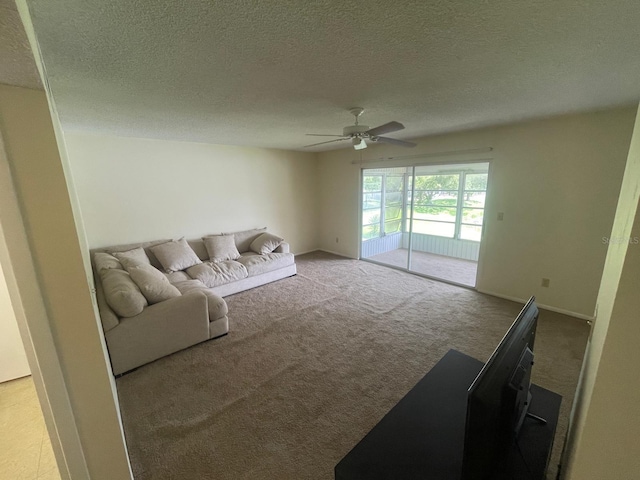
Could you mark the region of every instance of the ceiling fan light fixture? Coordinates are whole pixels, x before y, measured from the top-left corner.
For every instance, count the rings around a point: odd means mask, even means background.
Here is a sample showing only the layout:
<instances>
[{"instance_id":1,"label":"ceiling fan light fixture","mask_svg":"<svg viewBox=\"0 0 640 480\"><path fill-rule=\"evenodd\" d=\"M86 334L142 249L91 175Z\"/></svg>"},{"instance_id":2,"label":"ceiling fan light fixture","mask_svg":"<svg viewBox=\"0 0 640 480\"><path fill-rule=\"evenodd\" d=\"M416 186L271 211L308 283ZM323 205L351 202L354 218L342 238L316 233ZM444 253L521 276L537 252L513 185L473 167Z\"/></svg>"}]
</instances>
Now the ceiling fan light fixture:
<instances>
[{"instance_id":1,"label":"ceiling fan light fixture","mask_svg":"<svg viewBox=\"0 0 640 480\"><path fill-rule=\"evenodd\" d=\"M352 139L352 143L354 147L355 150L359 150L367 148L367 145L364 138L355 137L353 138Z\"/></svg>"}]
</instances>

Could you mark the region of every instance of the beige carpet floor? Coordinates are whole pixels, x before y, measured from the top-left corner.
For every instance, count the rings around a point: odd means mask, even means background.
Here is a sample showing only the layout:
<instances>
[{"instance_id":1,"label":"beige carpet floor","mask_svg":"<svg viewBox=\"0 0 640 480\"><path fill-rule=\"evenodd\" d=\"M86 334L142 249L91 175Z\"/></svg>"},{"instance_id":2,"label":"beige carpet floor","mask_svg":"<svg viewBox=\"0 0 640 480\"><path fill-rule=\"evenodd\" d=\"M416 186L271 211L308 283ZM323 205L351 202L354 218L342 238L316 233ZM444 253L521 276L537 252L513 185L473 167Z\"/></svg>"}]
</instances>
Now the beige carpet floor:
<instances>
[{"instance_id":1,"label":"beige carpet floor","mask_svg":"<svg viewBox=\"0 0 640 480\"><path fill-rule=\"evenodd\" d=\"M377 265L318 252L297 257L299 275L226 298L230 309L230 333L225 337L204 343L156 361L116 380L131 462L136 479L332 479L334 465L452 348L485 361L520 310L521 305ZM542 310L539 323L533 379L537 383L564 396L549 479L554 476L589 329L584 321Z\"/></svg>"}]
</instances>

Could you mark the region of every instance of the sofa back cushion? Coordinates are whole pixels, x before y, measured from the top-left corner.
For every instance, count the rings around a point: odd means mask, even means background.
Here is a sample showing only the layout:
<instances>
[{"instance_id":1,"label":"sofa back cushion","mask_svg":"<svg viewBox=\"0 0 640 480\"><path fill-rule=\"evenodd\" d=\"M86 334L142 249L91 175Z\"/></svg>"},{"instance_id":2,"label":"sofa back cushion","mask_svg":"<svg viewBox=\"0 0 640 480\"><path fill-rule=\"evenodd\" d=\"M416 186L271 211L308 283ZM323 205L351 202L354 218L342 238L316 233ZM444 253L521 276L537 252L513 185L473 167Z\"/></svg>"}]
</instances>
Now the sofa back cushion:
<instances>
[{"instance_id":1,"label":"sofa back cushion","mask_svg":"<svg viewBox=\"0 0 640 480\"><path fill-rule=\"evenodd\" d=\"M260 235L254 239L250 245L250 250L258 254L262 255L273 252L284 240L283 238L277 236L267 232Z\"/></svg>"},{"instance_id":2,"label":"sofa back cushion","mask_svg":"<svg viewBox=\"0 0 640 480\"><path fill-rule=\"evenodd\" d=\"M129 263L125 262L125 267L133 280L140 289L149 304L155 304L181 295L180 291L170 283L168 279L157 269L149 264L141 263Z\"/></svg>"},{"instance_id":3,"label":"sofa back cushion","mask_svg":"<svg viewBox=\"0 0 640 480\"><path fill-rule=\"evenodd\" d=\"M105 252L99 252L94 254L95 271L99 273L103 269L124 269L119 260L114 256Z\"/></svg>"},{"instance_id":4,"label":"sofa back cushion","mask_svg":"<svg viewBox=\"0 0 640 480\"><path fill-rule=\"evenodd\" d=\"M233 234L237 250L241 253L250 251L250 246L253 241L260 235L266 231L266 227L262 227L264 228L259 228L237 232L229 233L224 233L224 235L229 235Z\"/></svg>"},{"instance_id":5,"label":"sofa back cushion","mask_svg":"<svg viewBox=\"0 0 640 480\"><path fill-rule=\"evenodd\" d=\"M113 255L115 257L121 262L126 259L130 259L138 263L150 264L150 261L145 251L142 247L138 247L133 249L122 252L114 252Z\"/></svg>"},{"instance_id":6,"label":"sofa back cushion","mask_svg":"<svg viewBox=\"0 0 640 480\"><path fill-rule=\"evenodd\" d=\"M125 252L140 247L145 251L150 263L158 269L162 269L162 266L154 254L151 250L151 247L170 241L170 239L164 239L160 240L128 244L92 249L91 252L95 267L95 258L98 253L107 253L111 255L117 252ZM98 270L96 265L96 267L96 273Z\"/></svg>"},{"instance_id":7,"label":"sofa back cushion","mask_svg":"<svg viewBox=\"0 0 640 480\"><path fill-rule=\"evenodd\" d=\"M204 244L203 239L201 238L199 239L187 240L188 244L196 254L200 260L204 262L208 260L209 256Z\"/></svg>"},{"instance_id":8,"label":"sofa back cushion","mask_svg":"<svg viewBox=\"0 0 640 480\"><path fill-rule=\"evenodd\" d=\"M183 237L178 240L174 240L151 247L151 251L155 254L165 271L168 273L184 270L194 265L202 263L196 254Z\"/></svg>"},{"instance_id":9,"label":"sofa back cushion","mask_svg":"<svg viewBox=\"0 0 640 480\"><path fill-rule=\"evenodd\" d=\"M119 317L131 317L141 313L148 303L138 287L129 274L124 270L116 268L104 268L99 271L106 302Z\"/></svg>"},{"instance_id":10,"label":"sofa back cushion","mask_svg":"<svg viewBox=\"0 0 640 480\"><path fill-rule=\"evenodd\" d=\"M235 260L241 256L236 246L234 235L219 235L204 237L203 241L210 260L216 263L228 260Z\"/></svg>"}]
</instances>

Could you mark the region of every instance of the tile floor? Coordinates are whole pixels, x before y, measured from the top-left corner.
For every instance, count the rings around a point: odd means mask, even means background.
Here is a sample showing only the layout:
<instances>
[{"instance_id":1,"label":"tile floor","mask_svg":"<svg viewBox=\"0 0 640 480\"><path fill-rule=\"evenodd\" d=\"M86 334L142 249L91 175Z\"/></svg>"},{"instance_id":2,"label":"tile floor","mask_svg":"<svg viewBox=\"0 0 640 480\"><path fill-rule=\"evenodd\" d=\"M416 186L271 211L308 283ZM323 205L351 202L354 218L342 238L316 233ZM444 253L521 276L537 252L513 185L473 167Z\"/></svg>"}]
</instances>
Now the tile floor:
<instances>
[{"instance_id":1,"label":"tile floor","mask_svg":"<svg viewBox=\"0 0 640 480\"><path fill-rule=\"evenodd\" d=\"M0 478L10 480L59 480L60 477L32 378L29 376L0 384L0 441Z\"/></svg>"}]
</instances>

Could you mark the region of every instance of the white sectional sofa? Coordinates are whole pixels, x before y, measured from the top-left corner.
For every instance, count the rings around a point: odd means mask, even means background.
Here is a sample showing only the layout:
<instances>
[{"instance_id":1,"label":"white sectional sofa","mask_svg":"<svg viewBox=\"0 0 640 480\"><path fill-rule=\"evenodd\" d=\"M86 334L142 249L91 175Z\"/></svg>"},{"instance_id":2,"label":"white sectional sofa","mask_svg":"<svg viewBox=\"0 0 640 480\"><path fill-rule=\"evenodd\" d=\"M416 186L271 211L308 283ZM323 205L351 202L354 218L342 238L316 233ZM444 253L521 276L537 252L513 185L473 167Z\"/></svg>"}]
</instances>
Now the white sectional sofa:
<instances>
[{"instance_id":1,"label":"white sectional sofa","mask_svg":"<svg viewBox=\"0 0 640 480\"><path fill-rule=\"evenodd\" d=\"M94 249L91 253L96 289L96 297L114 374L118 375L162 357L209 339L224 335L229 331L228 309L223 297L297 274L295 260L283 239L269 233L263 228L225 234L208 235L198 240L162 240Z\"/></svg>"}]
</instances>

